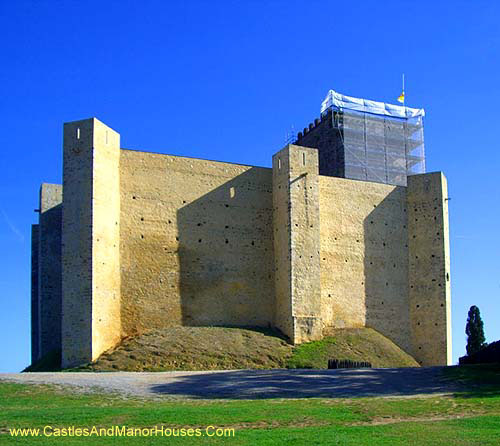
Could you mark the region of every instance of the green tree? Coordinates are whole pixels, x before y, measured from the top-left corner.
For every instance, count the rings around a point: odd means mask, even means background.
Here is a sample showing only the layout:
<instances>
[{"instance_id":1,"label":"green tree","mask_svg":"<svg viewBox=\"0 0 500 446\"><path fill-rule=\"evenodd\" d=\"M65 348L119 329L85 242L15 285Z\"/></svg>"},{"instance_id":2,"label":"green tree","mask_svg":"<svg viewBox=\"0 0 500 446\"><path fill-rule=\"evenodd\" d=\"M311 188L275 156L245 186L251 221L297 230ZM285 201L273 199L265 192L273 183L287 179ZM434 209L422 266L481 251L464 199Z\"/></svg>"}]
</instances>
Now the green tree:
<instances>
[{"instance_id":1,"label":"green tree","mask_svg":"<svg viewBox=\"0 0 500 446\"><path fill-rule=\"evenodd\" d=\"M481 318L479 308L476 306L471 306L468 313L468 317L465 331L467 335L467 342L466 351L469 356L477 352L487 345L485 341L483 326L483 322Z\"/></svg>"}]
</instances>

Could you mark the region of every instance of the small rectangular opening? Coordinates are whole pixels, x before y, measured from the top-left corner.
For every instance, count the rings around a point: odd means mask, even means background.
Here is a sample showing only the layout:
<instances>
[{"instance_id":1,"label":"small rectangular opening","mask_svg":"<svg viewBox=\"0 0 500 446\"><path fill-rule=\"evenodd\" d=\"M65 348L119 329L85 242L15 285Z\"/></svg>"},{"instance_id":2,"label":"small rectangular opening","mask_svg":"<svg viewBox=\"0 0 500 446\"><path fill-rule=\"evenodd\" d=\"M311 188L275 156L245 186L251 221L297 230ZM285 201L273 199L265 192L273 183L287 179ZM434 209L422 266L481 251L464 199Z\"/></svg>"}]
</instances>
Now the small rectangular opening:
<instances>
[{"instance_id":1,"label":"small rectangular opening","mask_svg":"<svg viewBox=\"0 0 500 446\"><path fill-rule=\"evenodd\" d=\"M302 155L303 160L303 164L305 167L306 163L306 155L304 151Z\"/></svg>"},{"instance_id":2,"label":"small rectangular opening","mask_svg":"<svg viewBox=\"0 0 500 446\"><path fill-rule=\"evenodd\" d=\"M108 132L106 129L105 138L105 142L107 146L108 143Z\"/></svg>"},{"instance_id":3,"label":"small rectangular opening","mask_svg":"<svg viewBox=\"0 0 500 446\"><path fill-rule=\"evenodd\" d=\"M80 128L77 128L76 133L76 137L78 141L80 138Z\"/></svg>"},{"instance_id":4,"label":"small rectangular opening","mask_svg":"<svg viewBox=\"0 0 500 446\"><path fill-rule=\"evenodd\" d=\"M278 169L281 169L281 160L282 159L278 158Z\"/></svg>"},{"instance_id":5,"label":"small rectangular opening","mask_svg":"<svg viewBox=\"0 0 500 446\"><path fill-rule=\"evenodd\" d=\"M230 187L230 198L234 198L235 196L235 189L234 187Z\"/></svg>"}]
</instances>

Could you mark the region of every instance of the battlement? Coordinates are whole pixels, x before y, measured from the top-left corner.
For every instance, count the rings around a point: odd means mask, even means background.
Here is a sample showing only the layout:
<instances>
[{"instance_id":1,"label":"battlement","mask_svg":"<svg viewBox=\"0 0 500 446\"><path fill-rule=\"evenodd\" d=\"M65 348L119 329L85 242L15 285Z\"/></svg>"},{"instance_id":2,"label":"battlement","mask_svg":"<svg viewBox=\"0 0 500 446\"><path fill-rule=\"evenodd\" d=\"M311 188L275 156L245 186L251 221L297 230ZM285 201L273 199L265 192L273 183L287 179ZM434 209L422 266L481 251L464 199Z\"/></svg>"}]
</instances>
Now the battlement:
<instances>
[{"instance_id":1,"label":"battlement","mask_svg":"<svg viewBox=\"0 0 500 446\"><path fill-rule=\"evenodd\" d=\"M322 114L319 118L313 119L315 120L308 125L309 126L304 127L303 132L299 131L297 135L297 139L295 143L295 144L300 145L301 139L305 136L310 132L317 128L323 121L332 122L332 116L333 112L330 108L326 113Z\"/></svg>"}]
</instances>

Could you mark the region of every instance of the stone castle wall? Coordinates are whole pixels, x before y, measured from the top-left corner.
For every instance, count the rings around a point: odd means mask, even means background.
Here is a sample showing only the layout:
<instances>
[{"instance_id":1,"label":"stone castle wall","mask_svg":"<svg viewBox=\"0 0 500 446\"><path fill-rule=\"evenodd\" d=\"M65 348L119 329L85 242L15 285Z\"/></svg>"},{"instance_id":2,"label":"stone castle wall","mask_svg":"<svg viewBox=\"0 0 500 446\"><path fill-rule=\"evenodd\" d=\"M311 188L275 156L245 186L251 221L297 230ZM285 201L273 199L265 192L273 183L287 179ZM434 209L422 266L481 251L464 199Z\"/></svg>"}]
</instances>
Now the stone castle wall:
<instances>
[{"instance_id":1,"label":"stone castle wall","mask_svg":"<svg viewBox=\"0 0 500 446\"><path fill-rule=\"evenodd\" d=\"M64 366L90 361L119 341L121 337L175 325L217 325L277 327L295 343L318 339L331 327L372 327L384 334L426 366L451 362L449 256L445 178L439 173L414 176L406 188L318 175L318 155L315 149L291 145L274 155L271 169L119 149L119 135L95 119L65 125L62 236L62 345ZM34 326L41 311L34 306ZM41 284L47 277L33 276Z\"/></svg>"},{"instance_id":2,"label":"stone castle wall","mask_svg":"<svg viewBox=\"0 0 500 446\"><path fill-rule=\"evenodd\" d=\"M121 218L120 251L122 266L122 320L123 334L130 335L151 328L158 328L174 325L228 325L271 326L274 321L274 292L272 218L272 173L270 169L134 151L122 150L120 160L121 196Z\"/></svg>"},{"instance_id":3,"label":"stone castle wall","mask_svg":"<svg viewBox=\"0 0 500 446\"><path fill-rule=\"evenodd\" d=\"M120 186L119 179L120 135L94 118L65 124L64 131L64 144L62 238L62 366L71 366L95 360L101 353L117 344L121 340L120 311L121 306L120 287Z\"/></svg>"},{"instance_id":4,"label":"stone castle wall","mask_svg":"<svg viewBox=\"0 0 500 446\"><path fill-rule=\"evenodd\" d=\"M276 297L277 327L295 343L299 343L321 339L322 333L319 249L320 238L318 160L317 150L290 145L279 152L273 157L273 188L275 251L277 253L275 267L277 292Z\"/></svg>"},{"instance_id":5,"label":"stone castle wall","mask_svg":"<svg viewBox=\"0 0 500 446\"><path fill-rule=\"evenodd\" d=\"M54 350L59 349L61 344L61 315L62 311L61 266L61 242L62 230L61 226L62 208L62 189L61 185L43 183L40 188L39 197L39 224L32 226L32 312L31 316L32 334L32 361L37 360Z\"/></svg>"},{"instance_id":6,"label":"stone castle wall","mask_svg":"<svg viewBox=\"0 0 500 446\"><path fill-rule=\"evenodd\" d=\"M322 313L325 326L338 328L369 326L384 334L406 351L410 350L408 286L408 239L406 201L406 188L347 179L320 176L320 204L321 226L321 275Z\"/></svg>"},{"instance_id":7,"label":"stone castle wall","mask_svg":"<svg viewBox=\"0 0 500 446\"><path fill-rule=\"evenodd\" d=\"M62 307L62 366L70 366L91 360L92 356L92 309L93 305L92 276L93 269L92 258L92 203L93 189L92 185L93 171L93 119L79 122L65 123L63 135L63 203L62 226L62 290L63 294Z\"/></svg>"},{"instance_id":8,"label":"stone castle wall","mask_svg":"<svg viewBox=\"0 0 500 446\"><path fill-rule=\"evenodd\" d=\"M31 362L32 364L41 358L40 351L40 328L39 305L38 280L39 274L39 224L33 224L31 228L31 310L30 314L31 318L30 324L31 330Z\"/></svg>"},{"instance_id":9,"label":"stone castle wall","mask_svg":"<svg viewBox=\"0 0 500 446\"><path fill-rule=\"evenodd\" d=\"M448 206L447 180L441 172L408 177L408 217L409 239L409 302L412 352L415 357L424 364L451 364L451 301Z\"/></svg>"}]
</instances>

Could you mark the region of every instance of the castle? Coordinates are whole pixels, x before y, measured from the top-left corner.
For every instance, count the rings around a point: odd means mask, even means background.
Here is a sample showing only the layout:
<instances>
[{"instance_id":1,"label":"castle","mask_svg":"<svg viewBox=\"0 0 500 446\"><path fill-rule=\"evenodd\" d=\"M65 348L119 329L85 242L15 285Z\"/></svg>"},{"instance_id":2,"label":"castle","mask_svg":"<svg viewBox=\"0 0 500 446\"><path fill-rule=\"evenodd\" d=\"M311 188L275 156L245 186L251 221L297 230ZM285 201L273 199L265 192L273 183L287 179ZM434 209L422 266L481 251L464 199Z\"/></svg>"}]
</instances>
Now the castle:
<instances>
[{"instance_id":1,"label":"castle","mask_svg":"<svg viewBox=\"0 0 500 446\"><path fill-rule=\"evenodd\" d=\"M63 368L95 360L123 338L152 329L178 325L214 325L276 327L295 344L320 339L329 328L373 327L425 365L451 364L450 285L447 184L443 173L424 173L422 111L347 97L330 92L319 119L298 134L297 141L273 155L272 169L121 149L119 134L95 118L63 124L63 185L42 184L40 191L39 222L32 227L32 362L55 350L61 350Z\"/></svg>"}]
</instances>

